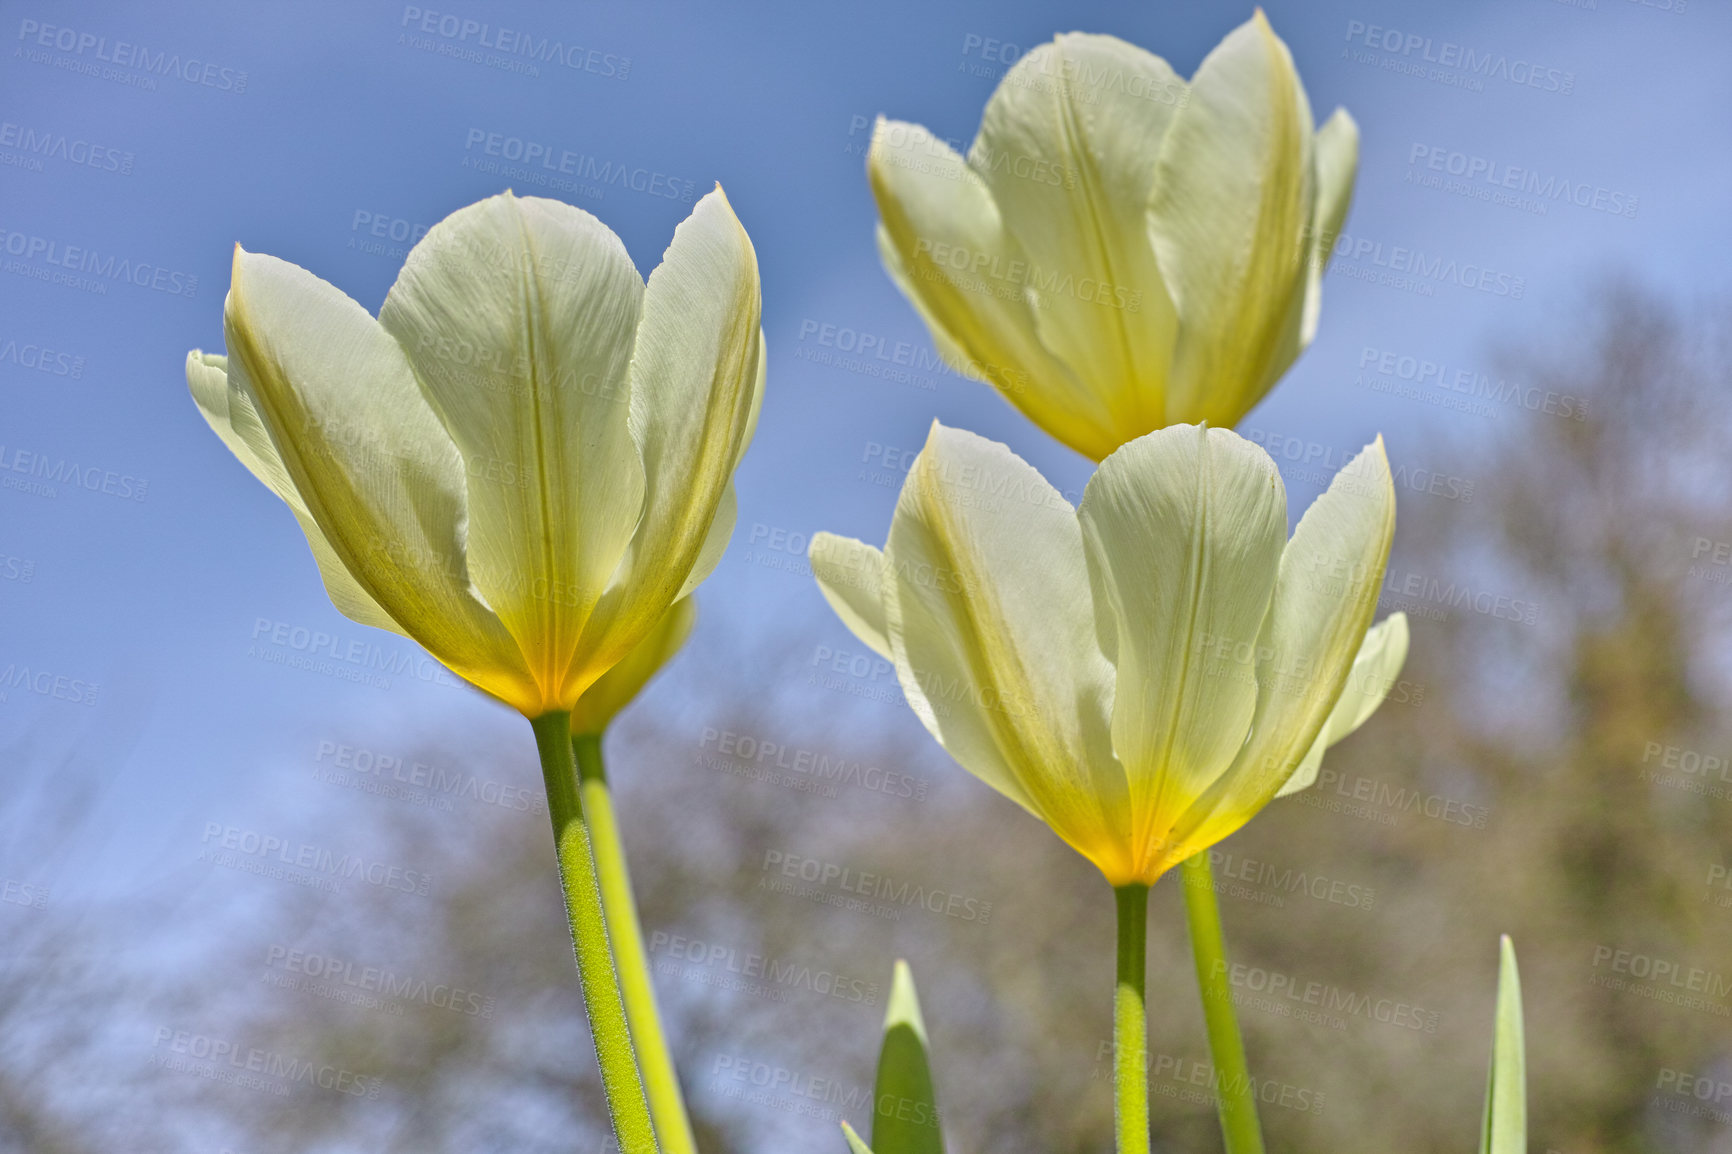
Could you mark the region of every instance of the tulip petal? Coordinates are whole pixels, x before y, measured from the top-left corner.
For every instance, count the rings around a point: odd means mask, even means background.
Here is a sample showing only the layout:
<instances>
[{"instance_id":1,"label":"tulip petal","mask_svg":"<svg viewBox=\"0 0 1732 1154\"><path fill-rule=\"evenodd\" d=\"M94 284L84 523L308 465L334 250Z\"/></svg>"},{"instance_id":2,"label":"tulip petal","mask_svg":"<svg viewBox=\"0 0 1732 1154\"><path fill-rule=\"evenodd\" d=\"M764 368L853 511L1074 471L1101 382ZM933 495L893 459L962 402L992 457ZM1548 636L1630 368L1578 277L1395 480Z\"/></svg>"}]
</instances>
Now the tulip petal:
<instances>
[{"instance_id":1,"label":"tulip petal","mask_svg":"<svg viewBox=\"0 0 1732 1154\"><path fill-rule=\"evenodd\" d=\"M1286 492L1269 454L1227 430L1180 425L1139 437L1108 457L1088 484L1079 512L1101 648L1117 667L1112 722L1113 747L1126 769L1137 823L1131 836L1145 877L1159 876L1169 827L1231 765L1251 723L1259 693L1250 659L1273 592L1286 534Z\"/></svg>"},{"instance_id":2,"label":"tulip petal","mask_svg":"<svg viewBox=\"0 0 1732 1154\"><path fill-rule=\"evenodd\" d=\"M1116 445L1167 423L1165 386L1177 322L1150 241L1146 215L1162 139L1187 88L1163 59L1113 36L1072 33L1029 51L1018 60L994 91L968 159L987 185L1007 228L1028 261L1027 294L1041 342L1083 380L1094 382L1111 421Z\"/></svg>"},{"instance_id":3,"label":"tulip petal","mask_svg":"<svg viewBox=\"0 0 1732 1154\"><path fill-rule=\"evenodd\" d=\"M760 327L760 291L755 251L719 186L701 199L678 229L645 290L630 367L630 430L643 463L645 488L642 517L585 637L585 648L602 669L637 642L686 585L702 559L720 557L711 536L761 403L764 356Z\"/></svg>"},{"instance_id":4,"label":"tulip petal","mask_svg":"<svg viewBox=\"0 0 1732 1154\"><path fill-rule=\"evenodd\" d=\"M1313 156L1316 178L1316 194L1310 236L1305 304L1300 338L1301 348L1308 346L1315 334L1321 309L1322 278L1351 203L1357 169L1359 140L1357 125L1344 109L1338 108L1316 133Z\"/></svg>"},{"instance_id":5,"label":"tulip petal","mask_svg":"<svg viewBox=\"0 0 1732 1154\"><path fill-rule=\"evenodd\" d=\"M402 349L356 302L311 273L273 257L247 253L237 247L224 319L229 382L249 399L290 481L339 561L371 599L442 663L491 694L527 711L539 704L521 655L507 632L471 584L465 556L466 517L462 459L425 399Z\"/></svg>"},{"instance_id":6,"label":"tulip petal","mask_svg":"<svg viewBox=\"0 0 1732 1154\"><path fill-rule=\"evenodd\" d=\"M381 311L381 322L406 351L467 467L470 561L477 586L522 648L547 699L569 707L577 692L567 684L584 626L626 549L643 505L644 477L630 432L628 368L644 285L620 240L591 214L556 201L502 194L463 208L443 220L412 250Z\"/></svg>"},{"instance_id":7,"label":"tulip petal","mask_svg":"<svg viewBox=\"0 0 1732 1154\"><path fill-rule=\"evenodd\" d=\"M291 509L309 543L329 597L340 612L357 622L408 636L401 626L355 581L309 513L247 395L228 381L227 357L195 351L188 355L187 372L190 390L208 425L248 470Z\"/></svg>"},{"instance_id":8,"label":"tulip petal","mask_svg":"<svg viewBox=\"0 0 1732 1154\"><path fill-rule=\"evenodd\" d=\"M1233 766L1182 820L1174 834L1194 850L1220 841L1261 809L1293 775L1336 706L1374 615L1394 529L1395 495L1381 436L1338 473L1327 490L1308 508L1282 555L1279 576L1259 645L1257 709L1250 733Z\"/></svg>"},{"instance_id":9,"label":"tulip petal","mask_svg":"<svg viewBox=\"0 0 1732 1154\"><path fill-rule=\"evenodd\" d=\"M1111 877L1128 867L1122 855L1129 829L1125 778L1112 752L1109 722L1112 671L1098 649L1080 533L1072 509L1038 472L1001 444L935 422L901 492L884 556L888 636L905 696L928 730L969 771L1040 818Z\"/></svg>"},{"instance_id":10,"label":"tulip petal","mask_svg":"<svg viewBox=\"0 0 1732 1154\"><path fill-rule=\"evenodd\" d=\"M730 476L697 558L682 584L678 597L684 599L713 572L725 553L737 518L737 495L734 481ZM761 409L767 369L767 352L761 328L758 335L759 350L757 375L746 430L736 454L734 468L738 465L755 433Z\"/></svg>"},{"instance_id":11,"label":"tulip petal","mask_svg":"<svg viewBox=\"0 0 1732 1154\"><path fill-rule=\"evenodd\" d=\"M1301 791L1315 782L1325 750L1352 733L1370 717L1382 703L1404 664L1409 644L1408 622L1404 613L1397 612L1368 630L1339 699L1304 759L1276 796L1280 797Z\"/></svg>"},{"instance_id":12,"label":"tulip petal","mask_svg":"<svg viewBox=\"0 0 1732 1154\"><path fill-rule=\"evenodd\" d=\"M813 534L808 551L808 558L815 578L827 602L853 634L882 657L893 660L888 634L883 582L883 553L862 541L825 532Z\"/></svg>"},{"instance_id":13,"label":"tulip petal","mask_svg":"<svg viewBox=\"0 0 1732 1154\"><path fill-rule=\"evenodd\" d=\"M1029 418L1063 442L1099 459L1114 443L1105 402L1041 343L1024 289L1029 262L1005 227L989 187L960 155L921 126L879 118L868 155L868 176L880 213L880 251L890 275L917 306L940 351L954 361L959 349L965 358L957 368L984 377Z\"/></svg>"},{"instance_id":14,"label":"tulip petal","mask_svg":"<svg viewBox=\"0 0 1732 1154\"><path fill-rule=\"evenodd\" d=\"M1155 249L1180 321L1181 331L1170 386L1170 410L1199 416L1208 423L1231 426L1257 402L1298 353L1314 201L1311 111L1287 50L1260 11L1226 37L1204 60L1192 82L1188 103L1177 113L1163 143L1148 221Z\"/></svg>"},{"instance_id":15,"label":"tulip petal","mask_svg":"<svg viewBox=\"0 0 1732 1154\"><path fill-rule=\"evenodd\" d=\"M689 597L675 602L651 631L639 644L591 685L579 698L571 717L571 733L577 736L601 734L617 713L629 704L683 645L691 633L696 616L696 601Z\"/></svg>"}]
</instances>

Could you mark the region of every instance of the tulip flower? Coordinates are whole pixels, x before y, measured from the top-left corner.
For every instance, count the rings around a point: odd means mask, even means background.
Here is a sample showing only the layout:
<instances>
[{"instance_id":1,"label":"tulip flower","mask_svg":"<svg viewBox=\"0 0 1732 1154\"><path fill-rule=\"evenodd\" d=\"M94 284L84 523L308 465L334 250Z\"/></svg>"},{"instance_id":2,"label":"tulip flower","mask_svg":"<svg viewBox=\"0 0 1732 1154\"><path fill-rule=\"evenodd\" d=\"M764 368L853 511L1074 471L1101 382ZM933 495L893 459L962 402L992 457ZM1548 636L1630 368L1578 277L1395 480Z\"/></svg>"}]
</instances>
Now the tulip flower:
<instances>
[{"instance_id":1,"label":"tulip flower","mask_svg":"<svg viewBox=\"0 0 1732 1154\"><path fill-rule=\"evenodd\" d=\"M1227 430L1179 424L1135 439L1104 459L1075 510L1039 473L1001 444L936 424L905 480L884 549L825 533L814 536L809 557L825 598L858 638L894 664L906 698L927 729L964 768L1033 814L1098 867L1119 896L1120 985L1115 1008L1121 1145L1138 1132L1147 1142L1142 993L1147 888L1166 872L1234 832L1285 789L1307 783L1328 744L1355 729L1381 700L1406 654L1406 620L1399 614L1372 626L1394 526L1394 489L1380 438L1341 471L1288 537L1285 489L1269 454Z\"/></svg>"},{"instance_id":2,"label":"tulip flower","mask_svg":"<svg viewBox=\"0 0 1732 1154\"><path fill-rule=\"evenodd\" d=\"M353 619L411 637L464 679L530 717L573 709L582 693L650 633L670 606L709 574L724 550L735 516L730 477L748 441L762 387L758 278L751 243L719 189L699 201L646 286L617 237L587 212L554 201L503 194L455 212L414 246L376 321L336 287L287 262L237 249L223 321L228 358L190 353L187 376L204 417L235 454L296 513L335 605Z\"/></svg>"},{"instance_id":3,"label":"tulip flower","mask_svg":"<svg viewBox=\"0 0 1732 1154\"><path fill-rule=\"evenodd\" d=\"M1109 35L1066 34L1023 55L998 83L966 159L919 125L879 119L868 154L868 173L881 218L877 234L882 263L925 320L941 355L961 371L985 380L1045 431L1096 462L1141 434L1179 422L1232 426L1257 403L1312 339L1317 324L1322 270L1349 206L1357 161L1357 126L1342 109L1318 128L1288 51L1260 11L1213 49L1187 84L1160 57Z\"/></svg>"},{"instance_id":4,"label":"tulip flower","mask_svg":"<svg viewBox=\"0 0 1732 1154\"><path fill-rule=\"evenodd\" d=\"M718 187L682 223L646 285L617 236L587 212L550 200L499 195L452 213L413 247L376 320L340 290L293 264L236 248L223 323L228 356L189 354L187 378L204 418L246 467L289 506L303 530L333 602L350 618L410 637L465 680L531 719L541 751L586 1002L623 1150L655 1149L608 946L572 758L570 713L610 670L648 639L719 560L735 520L732 478L755 424L764 378L758 271L751 242Z\"/></svg>"}]
</instances>

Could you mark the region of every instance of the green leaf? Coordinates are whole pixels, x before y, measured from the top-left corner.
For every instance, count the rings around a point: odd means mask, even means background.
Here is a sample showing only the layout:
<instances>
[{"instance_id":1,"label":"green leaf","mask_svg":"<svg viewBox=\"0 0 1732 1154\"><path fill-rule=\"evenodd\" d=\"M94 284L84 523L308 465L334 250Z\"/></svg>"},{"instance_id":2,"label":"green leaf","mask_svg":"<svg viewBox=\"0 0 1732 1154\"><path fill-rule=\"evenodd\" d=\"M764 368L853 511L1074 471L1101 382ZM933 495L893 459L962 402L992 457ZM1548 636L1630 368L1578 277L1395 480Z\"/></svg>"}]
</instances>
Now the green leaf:
<instances>
[{"instance_id":1,"label":"green leaf","mask_svg":"<svg viewBox=\"0 0 1732 1154\"><path fill-rule=\"evenodd\" d=\"M1500 969L1494 1043L1482 1129L1480 1154L1525 1154L1527 1147L1525 1071L1525 1049L1519 976L1513 945L1508 935L1503 935L1500 947Z\"/></svg>"},{"instance_id":2,"label":"green leaf","mask_svg":"<svg viewBox=\"0 0 1732 1154\"><path fill-rule=\"evenodd\" d=\"M896 961L885 1022L885 1030L875 1086L872 1137L875 1154L943 1154L943 1144L928 1054L929 1045L911 972L905 960Z\"/></svg>"},{"instance_id":3,"label":"green leaf","mask_svg":"<svg viewBox=\"0 0 1732 1154\"><path fill-rule=\"evenodd\" d=\"M851 1154L873 1154L871 1147L866 1144L848 1122L844 1120L840 1124L850 1148Z\"/></svg>"}]
</instances>

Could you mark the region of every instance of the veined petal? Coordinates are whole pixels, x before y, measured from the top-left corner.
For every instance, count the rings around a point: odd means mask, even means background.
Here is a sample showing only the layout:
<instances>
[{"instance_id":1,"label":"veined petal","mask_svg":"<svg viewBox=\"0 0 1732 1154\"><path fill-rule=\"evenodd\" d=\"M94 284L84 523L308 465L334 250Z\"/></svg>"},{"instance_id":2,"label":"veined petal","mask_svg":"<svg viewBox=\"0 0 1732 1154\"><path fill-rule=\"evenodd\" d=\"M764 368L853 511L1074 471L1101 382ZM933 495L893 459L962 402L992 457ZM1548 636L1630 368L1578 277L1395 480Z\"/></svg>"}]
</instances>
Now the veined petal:
<instances>
[{"instance_id":1,"label":"veined petal","mask_svg":"<svg viewBox=\"0 0 1732 1154\"><path fill-rule=\"evenodd\" d=\"M464 208L441 221L412 250L381 311L381 323L405 349L466 466L469 556L475 583L521 648L545 700L568 708L582 687L569 684L584 627L626 548L643 507L644 475L629 428L630 390L627 374L644 285L618 237L591 214L559 202L504 193Z\"/></svg>"},{"instance_id":2,"label":"veined petal","mask_svg":"<svg viewBox=\"0 0 1732 1154\"><path fill-rule=\"evenodd\" d=\"M883 658L894 660L888 634L883 573L884 557L880 550L856 539L820 532L813 535L808 552L809 561L815 578L827 602L853 634Z\"/></svg>"},{"instance_id":3,"label":"veined petal","mask_svg":"<svg viewBox=\"0 0 1732 1154\"><path fill-rule=\"evenodd\" d=\"M225 314L231 420L239 433L255 417L268 434L284 473L338 561L364 593L441 662L482 689L525 711L540 711L535 687L508 632L471 585L465 555L465 508L462 459L426 401L402 349L359 305L331 285L287 262L237 248ZM237 405L236 389L250 404Z\"/></svg>"},{"instance_id":4,"label":"veined petal","mask_svg":"<svg viewBox=\"0 0 1732 1154\"><path fill-rule=\"evenodd\" d=\"M591 685L580 697L572 711L571 732L577 736L602 733L617 713L633 701L647 683L683 645L689 636L696 618L695 600L688 597L675 602L639 644Z\"/></svg>"},{"instance_id":5,"label":"veined petal","mask_svg":"<svg viewBox=\"0 0 1732 1154\"><path fill-rule=\"evenodd\" d=\"M967 160L990 190L1005 226L1029 263L1023 279L1040 339L1104 405L1113 434L1109 449L1167 423L1165 387L1177 324L1148 235L1147 208L1163 137L1187 87L1163 59L1115 37L1072 33L1029 51L1016 62L993 93Z\"/></svg>"},{"instance_id":6,"label":"veined petal","mask_svg":"<svg viewBox=\"0 0 1732 1154\"><path fill-rule=\"evenodd\" d=\"M338 610L357 622L410 636L355 580L312 518L299 493L295 489L247 394L228 381L226 356L194 351L187 356L188 385L206 422L244 466L290 508L308 541L329 597Z\"/></svg>"},{"instance_id":7,"label":"veined petal","mask_svg":"<svg viewBox=\"0 0 1732 1154\"><path fill-rule=\"evenodd\" d=\"M921 126L879 118L867 159L868 178L880 213L880 251L890 275L917 306L941 352L989 381L1015 406L1056 438L1099 459L1113 445L1109 413L1103 401L1041 342L1025 291L1030 263L1008 231L987 185L960 155Z\"/></svg>"},{"instance_id":8,"label":"veined petal","mask_svg":"<svg viewBox=\"0 0 1732 1154\"><path fill-rule=\"evenodd\" d=\"M1301 348L1308 346L1315 334L1320 314L1322 278L1351 203L1357 169L1359 137L1356 123L1344 109L1338 108L1316 133L1313 153L1316 193L1307 254L1308 260L1306 293L1301 335Z\"/></svg>"},{"instance_id":9,"label":"veined petal","mask_svg":"<svg viewBox=\"0 0 1732 1154\"><path fill-rule=\"evenodd\" d=\"M1226 37L1202 63L1163 143L1148 221L1154 246L1179 318L1180 332L1170 386L1172 410L1229 427L1251 408L1298 353L1314 202L1313 127L1309 105L1287 50L1260 11Z\"/></svg>"},{"instance_id":10,"label":"veined petal","mask_svg":"<svg viewBox=\"0 0 1732 1154\"><path fill-rule=\"evenodd\" d=\"M1336 475L1328 490L1308 508L1282 555L1279 576L1259 646L1257 706L1250 733L1233 766L1181 821L1175 835L1191 853L1225 838L1268 803L1295 772L1335 707L1374 615L1394 529L1395 495L1381 436Z\"/></svg>"},{"instance_id":11,"label":"veined petal","mask_svg":"<svg viewBox=\"0 0 1732 1154\"><path fill-rule=\"evenodd\" d=\"M682 584L678 597L683 600L712 573L726 551L737 517L737 494L733 480L730 476L697 558ZM736 470L755 433L760 414L767 371L767 351L761 328L758 335L758 370L745 432L735 458Z\"/></svg>"},{"instance_id":12,"label":"veined petal","mask_svg":"<svg viewBox=\"0 0 1732 1154\"><path fill-rule=\"evenodd\" d=\"M758 269L752 244L719 186L700 200L679 227L646 288L630 363L630 431L643 464L645 487L642 516L583 641L590 678L600 674L643 636L684 588L702 558L759 408L763 371Z\"/></svg>"},{"instance_id":13,"label":"veined petal","mask_svg":"<svg viewBox=\"0 0 1732 1154\"><path fill-rule=\"evenodd\" d=\"M1172 824L1231 766L1250 726L1259 695L1252 660L1280 565L1286 530L1286 493L1272 459L1260 448L1228 431L1180 424L1140 437L1106 458L1086 488L1079 515L1102 650L1116 666L1112 742L1131 784L1136 877L1151 881L1165 867Z\"/></svg>"},{"instance_id":14,"label":"veined petal","mask_svg":"<svg viewBox=\"0 0 1732 1154\"><path fill-rule=\"evenodd\" d=\"M1129 827L1126 784L1110 740L1111 669L1098 649L1079 528L1070 506L1037 472L1003 445L935 423L901 493L884 555L888 636L905 696L928 729L964 768L1035 814L1112 879L1130 868L1124 854Z\"/></svg>"},{"instance_id":15,"label":"veined petal","mask_svg":"<svg viewBox=\"0 0 1732 1154\"><path fill-rule=\"evenodd\" d=\"M1409 643L1408 623L1404 613L1397 612L1368 630L1342 692L1328 718L1304 759L1276 796L1281 797L1303 790L1315 782L1325 750L1353 732L1378 709L1398 676L1407 654Z\"/></svg>"}]
</instances>

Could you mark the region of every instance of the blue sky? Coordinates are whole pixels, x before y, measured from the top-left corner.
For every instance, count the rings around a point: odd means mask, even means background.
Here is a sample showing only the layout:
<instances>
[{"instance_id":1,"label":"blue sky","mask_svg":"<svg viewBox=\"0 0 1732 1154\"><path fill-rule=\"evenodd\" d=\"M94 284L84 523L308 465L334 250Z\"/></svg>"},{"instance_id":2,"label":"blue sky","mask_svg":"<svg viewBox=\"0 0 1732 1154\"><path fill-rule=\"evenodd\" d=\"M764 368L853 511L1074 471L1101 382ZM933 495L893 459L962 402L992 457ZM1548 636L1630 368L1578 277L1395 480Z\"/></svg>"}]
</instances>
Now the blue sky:
<instances>
[{"instance_id":1,"label":"blue sky","mask_svg":"<svg viewBox=\"0 0 1732 1154\"><path fill-rule=\"evenodd\" d=\"M188 3L163 8L7 1L0 21L0 471L76 464L86 486L0 487L0 664L53 675L0 701L7 778L35 780L69 758L100 766L110 781L91 823L66 842L49 829L0 851L0 875L45 883L64 896L189 877L206 823L268 824L300 788L321 740L405 748L409 734L458 730L521 749L525 782L535 781L529 730L517 717L434 674L408 642L346 621L329 605L293 518L209 434L187 395L181 364L188 348L221 349L220 308L233 244L297 261L376 310L416 229L505 186L571 199L616 230L647 274L697 193L721 181L758 248L771 367L762 424L740 472L741 523L729 555L701 593L701 631L737 638L771 627L840 648L851 643L808 581L768 564L820 527L881 540L896 489L873 480L921 442L933 417L1007 442L1073 495L1087 478L1087 463L1050 441L980 385L934 369L900 382L821 362L843 332L930 349L923 327L878 268L862 155L871 118L881 112L967 142L1004 61L1063 30L1112 32L1167 57L1184 76L1250 9L1226 4L679 5ZM1298 452L1288 479L1295 504L1317 492L1305 453L1329 463L1383 431L1395 462L1451 474L1435 435L1494 436L1514 411L1452 412L1423 378L1408 396L1386 390L1424 361L1443 379L1492 370L1491 347L1569 340L1593 277L1617 268L1686 301L1727 288L1731 17L1701 0L1460 3L1271 3L1319 116L1344 104L1362 127L1359 187L1315 344L1241 429ZM658 174L654 190L551 188L486 167L491 134ZM377 645L405 668L385 688L277 664L312 635ZM566 44L566 60L527 73L463 57L483 22ZM1588 191L1585 203L1497 203L1484 177L1517 169ZM74 246L123 261L135 280L52 283L51 255ZM1419 253L1457 277L1418 276L1394 286L1367 280ZM1488 79L1448 65L1466 52L1499 62ZM23 149L24 133L64 141L44 155ZM1471 192L1435 186L1472 168Z\"/></svg>"}]
</instances>

